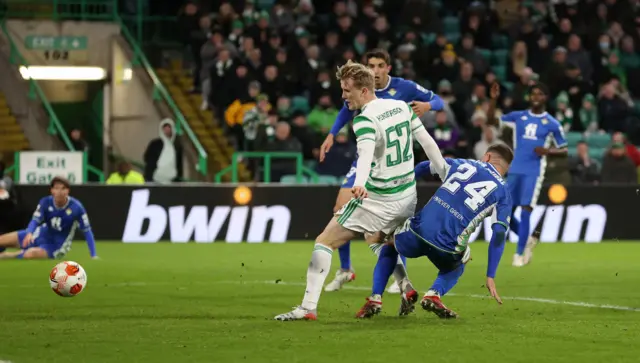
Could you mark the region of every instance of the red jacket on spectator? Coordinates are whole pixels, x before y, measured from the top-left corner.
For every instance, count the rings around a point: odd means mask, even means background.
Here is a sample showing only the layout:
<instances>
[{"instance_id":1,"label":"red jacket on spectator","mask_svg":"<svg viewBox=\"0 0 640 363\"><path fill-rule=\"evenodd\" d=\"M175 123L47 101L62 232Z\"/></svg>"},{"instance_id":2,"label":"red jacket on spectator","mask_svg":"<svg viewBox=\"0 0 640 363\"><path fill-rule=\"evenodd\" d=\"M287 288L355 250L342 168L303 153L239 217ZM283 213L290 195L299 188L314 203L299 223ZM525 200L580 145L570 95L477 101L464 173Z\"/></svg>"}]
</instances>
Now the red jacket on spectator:
<instances>
[{"instance_id":1,"label":"red jacket on spectator","mask_svg":"<svg viewBox=\"0 0 640 363\"><path fill-rule=\"evenodd\" d=\"M636 167L640 166L640 150L634 145L628 142L626 142L626 150L627 154L632 161L633 161Z\"/></svg>"}]
</instances>

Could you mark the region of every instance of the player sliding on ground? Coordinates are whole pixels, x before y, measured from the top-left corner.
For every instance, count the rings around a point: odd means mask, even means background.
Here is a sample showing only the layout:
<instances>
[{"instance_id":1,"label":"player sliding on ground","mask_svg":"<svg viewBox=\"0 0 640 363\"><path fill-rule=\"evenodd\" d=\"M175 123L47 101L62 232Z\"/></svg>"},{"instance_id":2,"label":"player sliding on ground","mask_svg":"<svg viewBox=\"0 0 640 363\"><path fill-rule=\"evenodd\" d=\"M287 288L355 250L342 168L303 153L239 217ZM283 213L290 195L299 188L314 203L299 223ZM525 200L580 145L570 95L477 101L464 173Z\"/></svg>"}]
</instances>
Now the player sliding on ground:
<instances>
[{"instance_id":1,"label":"player sliding on ground","mask_svg":"<svg viewBox=\"0 0 640 363\"><path fill-rule=\"evenodd\" d=\"M0 236L0 259L56 259L61 258L69 252L78 225L85 236L91 257L97 258L94 238L86 211L82 204L76 199L69 196L70 184L64 177L54 177L50 184L51 195L41 199L35 211L27 229L9 233ZM6 248L16 248L21 250L12 252L5 251Z\"/></svg>"},{"instance_id":2,"label":"player sliding on ground","mask_svg":"<svg viewBox=\"0 0 640 363\"><path fill-rule=\"evenodd\" d=\"M567 144L561 124L545 111L548 92L547 87L541 83L535 83L530 88L530 109L522 111L514 111L502 116L499 120L494 117L496 101L499 96L499 84L493 84L490 91L491 102L488 114L488 124L494 124L500 121L503 126L513 128L513 143L515 156L507 180L514 207L521 206L520 222L513 218L511 222L511 229L518 234L517 252L513 257L512 266L521 267L531 262L533 248L537 243L537 238L530 238L530 219L532 211L536 204L544 179L547 155L565 155L567 151Z\"/></svg>"},{"instance_id":3,"label":"player sliding on ground","mask_svg":"<svg viewBox=\"0 0 640 363\"><path fill-rule=\"evenodd\" d=\"M374 73L364 65L350 62L338 69L337 75L343 91L342 95L351 110L361 110L361 114L353 119L353 127L357 139L358 155L356 178L352 189L353 197L337 212L316 240L307 273L307 284L302 304L290 312L276 316L275 320L315 320L317 316L316 309L323 285L330 270L333 250L353 239L364 234L368 243L376 243L414 213L417 200L414 169L413 136L418 141L429 158L441 154L435 142L427 132L418 117L407 103L401 101L385 99L377 99L374 93ZM401 260L397 258L397 263L402 264Z\"/></svg>"},{"instance_id":4,"label":"player sliding on ground","mask_svg":"<svg viewBox=\"0 0 640 363\"><path fill-rule=\"evenodd\" d=\"M410 218L389 237L390 243L381 247L378 262L374 270L374 281L372 294L356 316L360 318L372 317L381 311L384 287L392 274L400 280L404 299L398 315L408 315L413 309L418 297L401 266L395 262L400 254L409 258L428 257L439 271L436 280L423 298L421 304L424 309L433 312L441 318L456 318L456 314L442 303L441 298L455 286L471 256L471 251L468 242L470 236L488 215L493 214L494 220L492 237L489 246L489 256L486 285L493 297L501 304L494 280L498 265L504 250L506 235L512 210L510 195L503 177L508 170L514 154L507 146L499 144L488 148L481 161L461 159L434 159L419 164L416 168L416 178L428 173L439 175L443 183L423 209Z\"/></svg>"},{"instance_id":5,"label":"player sliding on ground","mask_svg":"<svg viewBox=\"0 0 640 363\"><path fill-rule=\"evenodd\" d=\"M431 110L437 111L443 108L443 101L434 93L411 81L396 77L390 77L391 61L389 54L385 50L376 49L366 53L367 66L374 72L375 80L375 97L383 99L394 99L410 103L414 112L419 116ZM340 260L340 269L336 271L335 279L325 286L325 291L338 291L344 284L354 280L355 276L354 270L351 264L350 251L350 241L338 249ZM344 104L330 132L320 149L320 163L324 160L326 154L333 145L334 137L354 116L354 111ZM338 194L333 212L340 210L352 197L351 191L356 177L357 160L355 160L344 181ZM388 293L400 293L398 286L395 282L389 288Z\"/></svg>"}]
</instances>

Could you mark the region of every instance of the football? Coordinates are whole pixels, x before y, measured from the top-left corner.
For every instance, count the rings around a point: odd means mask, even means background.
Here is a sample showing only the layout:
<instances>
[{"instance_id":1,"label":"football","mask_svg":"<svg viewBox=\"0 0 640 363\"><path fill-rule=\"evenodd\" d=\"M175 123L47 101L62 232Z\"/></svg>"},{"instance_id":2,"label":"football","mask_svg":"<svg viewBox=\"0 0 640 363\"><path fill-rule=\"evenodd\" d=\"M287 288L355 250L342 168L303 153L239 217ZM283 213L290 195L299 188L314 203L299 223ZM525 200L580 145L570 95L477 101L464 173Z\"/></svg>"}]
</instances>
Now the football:
<instances>
[{"instance_id":1,"label":"football","mask_svg":"<svg viewBox=\"0 0 640 363\"><path fill-rule=\"evenodd\" d=\"M87 282L87 276L85 271L81 265L72 261L64 261L55 266L50 273L49 279L50 285L53 291L60 296L67 297L72 297L78 295L85 289Z\"/></svg>"}]
</instances>

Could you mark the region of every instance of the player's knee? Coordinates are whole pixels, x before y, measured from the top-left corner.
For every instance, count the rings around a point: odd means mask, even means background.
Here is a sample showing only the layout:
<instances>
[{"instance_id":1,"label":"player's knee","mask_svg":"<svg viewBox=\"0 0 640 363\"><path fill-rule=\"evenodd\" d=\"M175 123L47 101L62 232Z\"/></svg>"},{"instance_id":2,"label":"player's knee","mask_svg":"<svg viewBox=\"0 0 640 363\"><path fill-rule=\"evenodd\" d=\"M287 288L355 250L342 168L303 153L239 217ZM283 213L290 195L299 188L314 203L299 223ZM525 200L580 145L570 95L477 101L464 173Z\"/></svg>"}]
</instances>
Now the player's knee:
<instances>
[{"instance_id":1,"label":"player's knee","mask_svg":"<svg viewBox=\"0 0 640 363\"><path fill-rule=\"evenodd\" d=\"M25 251L23 255L23 259L45 259L49 258L47 252L43 249L39 248L35 247L37 248L31 248Z\"/></svg>"},{"instance_id":2,"label":"player's knee","mask_svg":"<svg viewBox=\"0 0 640 363\"><path fill-rule=\"evenodd\" d=\"M0 235L0 247L18 248L20 247L20 243L17 232L11 232L4 234Z\"/></svg>"},{"instance_id":3,"label":"player's knee","mask_svg":"<svg viewBox=\"0 0 640 363\"><path fill-rule=\"evenodd\" d=\"M333 208L333 213L335 213L339 211L342 207L343 206L336 203Z\"/></svg>"}]
</instances>

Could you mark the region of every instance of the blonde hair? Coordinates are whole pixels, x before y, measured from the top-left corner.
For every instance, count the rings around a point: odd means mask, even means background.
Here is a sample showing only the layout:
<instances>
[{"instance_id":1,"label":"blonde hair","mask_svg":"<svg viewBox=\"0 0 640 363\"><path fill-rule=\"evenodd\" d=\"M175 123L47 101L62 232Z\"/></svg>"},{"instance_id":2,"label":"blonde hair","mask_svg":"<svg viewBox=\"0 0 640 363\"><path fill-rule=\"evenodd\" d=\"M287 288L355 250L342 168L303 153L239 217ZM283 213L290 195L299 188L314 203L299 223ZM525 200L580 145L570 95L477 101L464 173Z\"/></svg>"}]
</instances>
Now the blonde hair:
<instances>
[{"instance_id":1,"label":"blonde hair","mask_svg":"<svg viewBox=\"0 0 640 363\"><path fill-rule=\"evenodd\" d=\"M373 92L375 88L375 82L374 73L365 65L348 60L347 63L337 69L336 77L340 81L350 79L352 79L355 87L359 89L366 88Z\"/></svg>"}]
</instances>

